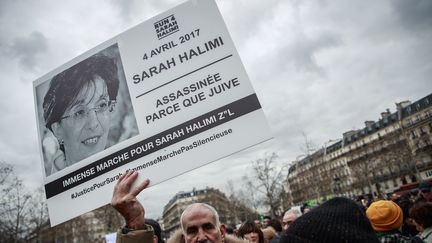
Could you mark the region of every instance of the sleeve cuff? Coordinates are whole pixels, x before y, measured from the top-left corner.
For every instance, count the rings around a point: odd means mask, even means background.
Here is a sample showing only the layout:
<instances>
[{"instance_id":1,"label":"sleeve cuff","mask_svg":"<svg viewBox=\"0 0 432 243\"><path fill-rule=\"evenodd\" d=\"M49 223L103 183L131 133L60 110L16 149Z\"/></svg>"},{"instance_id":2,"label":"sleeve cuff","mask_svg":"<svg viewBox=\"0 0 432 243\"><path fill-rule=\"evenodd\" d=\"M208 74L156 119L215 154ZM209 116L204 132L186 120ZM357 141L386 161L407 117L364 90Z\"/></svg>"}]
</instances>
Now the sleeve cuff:
<instances>
[{"instance_id":1,"label":"sleeve cuff","mask_svg":"<svg viewBox=\"0 0 432 243\"><path fill-rule=\"evenodd\" d=\"M119 229L117 233L116 243L152 243L153 241L153 237L154 233L153 229L150 225L146 225L146 229L139 230L135 230L127 229L125 226L123 229Z\"/></svg>"}]
</instances>

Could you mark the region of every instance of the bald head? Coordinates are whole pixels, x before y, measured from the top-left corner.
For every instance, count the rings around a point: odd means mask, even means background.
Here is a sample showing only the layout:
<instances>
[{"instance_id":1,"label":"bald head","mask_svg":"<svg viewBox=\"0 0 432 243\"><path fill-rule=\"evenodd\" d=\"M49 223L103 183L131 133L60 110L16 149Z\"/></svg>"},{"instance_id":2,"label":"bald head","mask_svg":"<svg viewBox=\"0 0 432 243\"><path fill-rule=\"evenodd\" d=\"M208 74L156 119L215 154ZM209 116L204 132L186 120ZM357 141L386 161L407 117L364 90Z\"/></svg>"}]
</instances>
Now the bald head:
<instances>
[{"instance_id":1,"label":"bald head","mask_svg":"<svg viewBox=\"0 0 432 243\"><path fill-rule=\"evenodd\" d=\"M184 219L188 217L185 216L189 216L192 214L194 214L201 211L209 211L214 219L215 226L219 228L220 224L219 216L215 208L205 203L193 203L186 207L182 214L180 218L181 227L183 232L184 232Z\"/></svg>"},{"instance_id":2,"label":"bald head","mask_svg":"<svg viewBox=\"0 0 432 243\"><path fill-rule=\"evenodd\" d=\"M188 206L184 211L181 216L180 221L183 235L186 243L223 243L225 236L225 226L220 224L219 217L217 211L211 206L207 204L203 203L195 203Z\"/></svg>"}]
</instances>

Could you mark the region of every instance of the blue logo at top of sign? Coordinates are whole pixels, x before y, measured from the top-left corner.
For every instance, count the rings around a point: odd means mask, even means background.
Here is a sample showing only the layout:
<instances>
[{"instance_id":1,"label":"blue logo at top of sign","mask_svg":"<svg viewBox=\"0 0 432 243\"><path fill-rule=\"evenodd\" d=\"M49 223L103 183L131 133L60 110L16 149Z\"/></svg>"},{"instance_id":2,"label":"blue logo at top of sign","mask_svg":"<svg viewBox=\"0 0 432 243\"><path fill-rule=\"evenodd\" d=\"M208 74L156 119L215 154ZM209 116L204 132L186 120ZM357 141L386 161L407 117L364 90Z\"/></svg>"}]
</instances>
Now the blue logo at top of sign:
<instances>
[{"instance_id":1,"label":"blue logo at top of sign","mask_svg":"<svg viewBox=\"0 0 432 243\"><path fill-rule=\"evenodd\" d=\"M168 36L180 30L176 19L174 15L172 14L154 23L154 25L156 32L157 36L159 40Z\"/></svg>"}]
</instances>

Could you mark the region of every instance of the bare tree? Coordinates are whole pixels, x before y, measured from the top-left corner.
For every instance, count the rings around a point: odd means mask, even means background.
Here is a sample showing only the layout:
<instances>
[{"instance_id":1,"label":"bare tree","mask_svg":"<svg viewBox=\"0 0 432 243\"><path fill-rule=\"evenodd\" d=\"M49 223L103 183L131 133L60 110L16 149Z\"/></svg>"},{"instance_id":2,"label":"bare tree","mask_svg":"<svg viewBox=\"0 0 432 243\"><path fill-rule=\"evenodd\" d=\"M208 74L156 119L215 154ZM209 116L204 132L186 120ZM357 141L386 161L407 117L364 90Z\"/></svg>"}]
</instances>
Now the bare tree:
<instances>
[{"instance_id":1,"label":"bare tree","mask_svg":"<svg viewBox=\"0 0 432 243\"><path fill-rule=\"evenodd\" d=\"M33 239L37 239L39 242L43 242L41 236L43 228L49 223L48 216L48 211L44 188L41 186L35 190L29 203L29 211L27 223L30 231L28 237Z\"/></svg>"},{"instance_id":2,"label":"bare tree","mask_svg":"<svg viewBox=\"0 0 432 243\"><path fill-rule=\"evenodd\" d=\"M257 211L261 201L257 199L256 190L250 190L251 185L249 180L247 176L242 176L242 182L239 182L240 188L236 188L234 181L230 180L228 181L227 186L229 195L228 198L232 207L229 208L230 213L234 216L236 222L242 222L246 220L250 220L257 219L258 215Z\"/></svg>"},{"instance_id":3,"label":"bare tree","mask_svg":"<svg viewBox=\"0 0 432 243\"><path fill-rule=\"evenodd\" d=\"M255 180L253 184L257 185L256 189L263 194L264 204L270 208L270 213L272 217L279 216L280 212L281 200L280 195L282 195L283 189L283 185L286 181L287 168L287 164L283 165L283 164L278 163L277 158L278 157L276 153L273 153L262 158L256 160L252 163L252 167L254 174L253 180Z\"/></svg>"},{"instance_id":4,"label":"bare tree","mask_svg":"<svg viewBox=\"0 0 432 243\"><path fill-rule=\"evenodd\" d=\"M0 185L1 196L0 194L0 242L24 242L24 238L29 231L28 218L31 197L24 186L21 180L18 179L13 170L13 167L9 164L4 162L0 162L0 180L3 182Z\"/></svg>"},{"instance_id":5,"label":"bare tree","mask_svg":"<svg viewBox=\"0 0 432 243\"><path fill-rule=\"evenodd\" d=\"M308 138L307 134L303 131L302 130L302 134L304 141L304 143L301 147L300 145L300 150L302 151L304 156L309 156L317 150L317 146Z\"/></svg>"},{"instance_id":6,"label":"bare tree","mask_svg":"<svg viewBox=\"0 0 432 243\"><path fill-rule=\"evenodd\" d=\"M372 183L374 170L375 170L374 164L370 158L361 158L356 161L356 162L351 164L352 171L354 176L352 177L356 179L355 184L357 188L361 188L362 192L362 194L365 194L364 187L368 187L369 191L373 195L372 191L373 191Z\"/></svg>"},{"instance_id":7,"label":"bare tree","mask_svg":"<svg viewBox=\"0 0 432 243\"><path fill-rule=\"evenodd\" d=\"M9 177L10 175L13 171L13 169L11 165L3 161L0 161L0 185L4 185L6 181Z\"/></svg>"},{"instance_id":8,"label":"bare tree","mask_svg":"<svg viewBox=\"0 0 432 243\"><path fill-rule=\"evenodd\" d=\"M255 211L258 211L258 209L263 203L262 197L259 195L259 191L256 190L256 185L254 184L252 179L246 175L245 175L243 176L242 177L242 185L244 189L240 191L239 192L239 196L246 205L250 205Z\"/></svg>"}]
</instances>

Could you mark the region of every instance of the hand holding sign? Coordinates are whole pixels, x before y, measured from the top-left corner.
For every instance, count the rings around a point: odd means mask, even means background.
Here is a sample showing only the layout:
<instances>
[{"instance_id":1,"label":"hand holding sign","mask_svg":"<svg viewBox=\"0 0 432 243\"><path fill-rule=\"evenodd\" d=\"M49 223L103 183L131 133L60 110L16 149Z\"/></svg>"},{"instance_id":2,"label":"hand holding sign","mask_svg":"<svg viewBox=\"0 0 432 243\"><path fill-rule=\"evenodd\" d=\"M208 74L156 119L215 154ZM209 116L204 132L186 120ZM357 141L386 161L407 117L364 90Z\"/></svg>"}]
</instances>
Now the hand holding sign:
<instances>
[{"instance_id":1,"label":"hand holding sign","mask_svg":"<svg viewBox=\"0 0 432 243\"><path fill-rule=\"evenodd\" d=\"M114 208L125 218L126 224L127 227L133 229L144 229L145 222L144 221L145 210L141 203L137 200L136 196L144 189L149 185L149 179L145 180L132 190L131 188L132 184L136 179L139 174L135 171L127 171L125 174L121 175L116 185L115 186L111 203Z\"/></svg>"}]
</instances>

